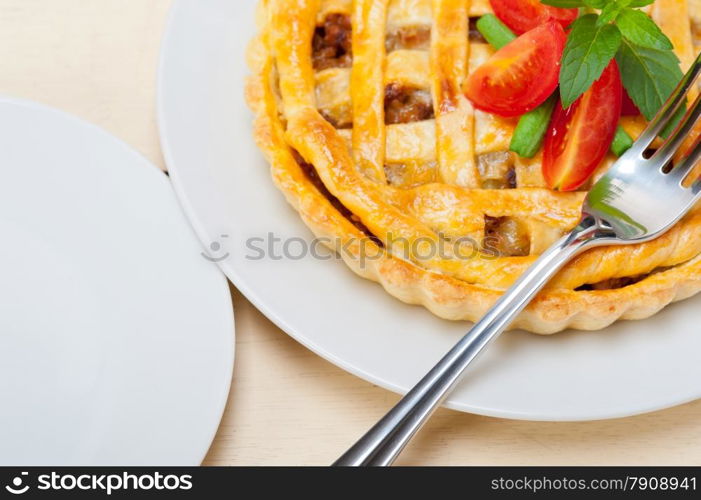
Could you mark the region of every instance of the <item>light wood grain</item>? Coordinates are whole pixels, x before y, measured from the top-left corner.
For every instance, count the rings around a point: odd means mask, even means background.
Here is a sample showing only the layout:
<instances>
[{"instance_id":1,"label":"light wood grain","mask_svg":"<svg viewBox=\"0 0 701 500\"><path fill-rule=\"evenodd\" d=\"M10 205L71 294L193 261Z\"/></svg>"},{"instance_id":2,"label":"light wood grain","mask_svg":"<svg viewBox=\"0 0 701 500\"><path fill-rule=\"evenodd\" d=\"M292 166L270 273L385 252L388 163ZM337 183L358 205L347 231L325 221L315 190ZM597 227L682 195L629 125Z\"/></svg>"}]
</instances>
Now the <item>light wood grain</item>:
<instances>
[{"instance_id":1,"label":"light wood grain","mask_svg":"<svg viewBox=\"0 0 701 500\"><path fill-rule=\"evenodd\" d=\"M0 93L36 100L63 109L95 123L124 140L163 169L155 120L155 86L158 50L171 0L0 0ZM229 405L205 465L230 465L327 464L356 439L397 400L397 396L354 377L314 355L277 329L232 288L237 320L237 358ZM701 464L701 400L682 406L652 414L619 420L584 423L541 423L501 420L440 410L399 462L407 464Z\"/></svg>"}]
</instances>

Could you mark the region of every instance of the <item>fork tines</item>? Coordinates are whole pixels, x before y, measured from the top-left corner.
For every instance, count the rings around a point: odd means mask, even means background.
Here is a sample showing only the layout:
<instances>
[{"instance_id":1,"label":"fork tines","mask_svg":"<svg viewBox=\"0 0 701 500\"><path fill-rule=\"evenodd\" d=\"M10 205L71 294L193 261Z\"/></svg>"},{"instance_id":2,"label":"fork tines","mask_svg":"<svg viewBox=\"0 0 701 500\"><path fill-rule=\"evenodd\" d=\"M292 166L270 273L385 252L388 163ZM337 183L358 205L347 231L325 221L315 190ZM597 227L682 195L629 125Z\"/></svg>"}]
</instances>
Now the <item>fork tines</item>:
<instances>
[{"instance_id":1,"label":"fork tines","mask_svg":"<svg viewBox=\"0 0 701 500\"><path fill-rule=\"evenodd\" d=\"M694 168L701 157L701 129L697 123L701 114L701 95L699 95L689 109L682 117L659 149L646 161L653 162L656 167L672 176L674 180L686 186L693 183L685 182L688 175ZM669 129L678 117L686 103L689 91L696 85L696 81L701 71L701 54L698 55L691 68L682 79L668 100L663 106L634 144L624 155L631 159L643 160L643 156L655 139ZM697 129L697 136L692 145L681 154L678 153L695 129ZM695 193L701 190L701 179L697 179L691 186ZM676 155L675 165L669 166Z\"/></svg>"}]
</instances>

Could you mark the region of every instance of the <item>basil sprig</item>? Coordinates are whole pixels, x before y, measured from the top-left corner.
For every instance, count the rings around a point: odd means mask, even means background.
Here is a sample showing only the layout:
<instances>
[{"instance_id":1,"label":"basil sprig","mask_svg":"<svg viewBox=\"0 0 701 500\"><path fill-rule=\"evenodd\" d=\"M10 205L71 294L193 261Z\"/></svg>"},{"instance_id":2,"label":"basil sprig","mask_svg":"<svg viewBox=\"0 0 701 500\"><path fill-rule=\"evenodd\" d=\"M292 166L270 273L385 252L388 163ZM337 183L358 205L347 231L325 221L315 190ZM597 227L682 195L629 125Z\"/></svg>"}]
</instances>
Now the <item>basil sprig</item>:
<instances>
[{"instance_id":1,"label":"basil sprig","mask_svg":"<svg viewBox=\"0 0 701 500\"><path fill-rule=\"evenodd\" d=\"M600 14L590 13L577 19L571 26L563 56L560 74L560 93L563 107L568 107L590 88L613 58L618 62L623 84L633 101L647 119L651 119L669 96L682 76L678 59L672 51L673 47L671 41L645 13L636 9L650 4L655 0L540 0L545 4L557 7L598 9Z\"/></svg>"},{"instance_id":2,"label":"basil sprig","mask_svg":"<svg viewBox=\"0 0 701 500\"><path fill-rule=\"evenodd\" d=\"M679 66L679 61L672 51L639 46L624 39L616 56L623 83L627 90L630 97L647 120L651 120L673 91L683 76Z\"/></svg>"},{"instance_id":3,"label":"basil sprig","mask_svg":"<svg viewBox=\"0 0 701 500\"><path fill-rule=\"evenodd\" d=\"M617 52L621 43L621 33L615 25L611 24L597 25L598 16L594 14L589 14L579 18L573 23L563 55L560 76L560 88L562 104L564 108L568 107L594 83L601 75L603 71Z\"/></svg>"}]
</instances>

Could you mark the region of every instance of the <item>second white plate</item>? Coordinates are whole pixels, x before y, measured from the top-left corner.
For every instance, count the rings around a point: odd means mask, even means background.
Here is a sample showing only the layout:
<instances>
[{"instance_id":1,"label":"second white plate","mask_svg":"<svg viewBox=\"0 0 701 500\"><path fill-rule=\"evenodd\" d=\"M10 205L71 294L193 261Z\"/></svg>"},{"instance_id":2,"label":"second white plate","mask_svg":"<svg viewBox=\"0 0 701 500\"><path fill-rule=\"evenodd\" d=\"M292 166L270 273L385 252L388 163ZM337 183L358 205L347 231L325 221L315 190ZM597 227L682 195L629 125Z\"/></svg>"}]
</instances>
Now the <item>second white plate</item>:
<instances>
[{"instance_id":1,"label":"second white plate","mask_svg":"<svg viewBox=\"0 0 701 500\"><path fill-rule=\"evenodd\" d=\"M128 146L92 125L37 104L0 97L0 235L0 465L199 465L211 444L227 400L233 362L234 340L233 318L228 285L218 269L201 255L202 249L182 213L167 177Z\"/></svg>"},{"instance_id":2,"label":"second white plate","mask_svg":"<svg viewBox=\"0 0 701 500\"><path fill-rule=\"evenodd\" d=\"M220 248L221 268L250 300L285 331L322 356L349 371L393 391L404 392L418 380L470 325L439 320L421 308L407 306L387 295L380 286L355 277L340 261L274 259L270 252L264 260L250 260L256 253L245 246L254 237L270 244L271 237L312 239L309 232L270 181L269 169L251 139L251 116L243 100L244 79L248 75L243 51L252 36L255 0L180 0L175 3L163 48L160 76L159 117L165 154L180 198L202 241ZM696 325L701 297L671 307L652 319L641 322L624 322L600 332L567 332L547 338L516 331L505 335L490 348L447 402L451 408L494 416L535 420L584 420L626 416L672 406L701 396L700 336Z\"/></svg>"}]
</instances>

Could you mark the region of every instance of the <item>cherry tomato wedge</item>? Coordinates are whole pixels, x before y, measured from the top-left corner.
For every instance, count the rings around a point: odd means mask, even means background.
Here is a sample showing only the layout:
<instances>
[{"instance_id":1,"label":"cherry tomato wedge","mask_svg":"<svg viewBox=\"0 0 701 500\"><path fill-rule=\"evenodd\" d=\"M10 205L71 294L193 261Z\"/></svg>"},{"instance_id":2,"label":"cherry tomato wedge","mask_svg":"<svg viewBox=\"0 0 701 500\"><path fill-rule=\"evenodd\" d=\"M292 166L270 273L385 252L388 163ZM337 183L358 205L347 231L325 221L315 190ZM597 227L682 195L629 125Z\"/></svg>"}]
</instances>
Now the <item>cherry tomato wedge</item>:
<instances>
[{"instance_id":1,"label":"cherry tomato wedge","mask_svg":"<svg viewBox=\"0 0 701 500\"><path fill-rule=\"evenodd\" d=\"M553 20L522 35L499 50L488 60L474 71L466 81L464 91L475 107L481 110L506 117L519 116L537 107L547 99L557 87L562 53L566 42L566 36L562 27Z\"/></svg>"},{"instance_id":2,"label":"cherry tomato wedge","mask_svg":"<svg viewBox=\"0 0 701 500\"><path fill-rule=\"evenodd\" d=\"M495 14L501 21L518 34L524 33L550 20L554 20L560 23L563 28L567 28L578 16L578 8L560 8L544 5L538 0L489 0Z\"/></svg>"},{"instance_id":3,"label":"cherry tomato wedge","mask_svg":"<svg viewBox=\"0 0 701 500\"><path fill-rule=\"evenodd\" d=\"M622 102L622 86L619 71L616 63L613 59L593 86L568 108L564 110L559 102L556 106L545 141L543 157L543 173L548 186L552 189L563 191L572 191L582 186L593 173L607 153L613 140L620 117Z\"/></svg>"}]
</instances>

